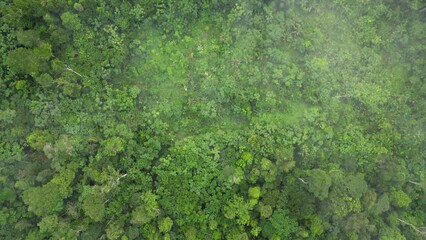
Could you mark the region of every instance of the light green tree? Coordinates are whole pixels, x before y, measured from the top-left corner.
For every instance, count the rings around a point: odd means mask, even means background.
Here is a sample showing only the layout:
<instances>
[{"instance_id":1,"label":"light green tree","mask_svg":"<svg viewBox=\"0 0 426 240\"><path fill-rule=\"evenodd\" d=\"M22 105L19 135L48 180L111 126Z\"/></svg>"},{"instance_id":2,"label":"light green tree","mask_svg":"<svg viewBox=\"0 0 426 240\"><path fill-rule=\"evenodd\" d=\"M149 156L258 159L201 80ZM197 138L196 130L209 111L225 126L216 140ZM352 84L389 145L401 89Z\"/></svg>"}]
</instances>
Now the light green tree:
<instances>
[{"instance_id":1,"label":"light green tree","mask_svg":"<svg viewBox=\"0 0 426 240\"><path fill-rule=\"evenodd\" d=\"M40 232L54 232L54 231L58 224L58 216L56 215L48 215L50 216L43 217L41 221L37 224L39 226L40 230Z\"/></svg>"},{"instance_id":2,"label":"light green tree","mask_svg":"<svg viewBox=\"0 0 426 240\"><path fill-rule=\"evenodd\" d=\"M173 225L173 220L169 217L168 217L161 219L159 222L159 228L160 232L165 233L169 232L171 229Z\"/></svg>"},{"instance_id":3,"label":"light green tree","mask_svg":"<svg viewBox=\"0 0 426 240\"><path fill-rule=\"evenodd\" d=\"M290 235L296 231L297 229L297 222L293 219L289 217L287 211L283 209L279 209L275 211L274 212L270 218L263 224L262 231L264 235L270 239L288 239Z\"/></svg>"},{"instance_id":4,"label":"light green tree","mask_svg":"<svg viewBox=\"0 0 426 240\"><path fill-rule=\"evenodd\" d=\"M252 206L243 199L242 197L234 196L232 199L227 202L223 209L224 216L229 219L236 219L237 223L241 225L245 225L249 223L250 217L249 211L252 209Z\"/></svg>"},{"instance_id":5,"label":"light green tree","mask_svg":"<svg viewBox=\"0 0 426 240\"><path fill-rule=\"evenodd\" d=\"M80 20L77 15L70 12L66 12L61 15L62 24L67 28L75 31L80 29L81 28L81 24Z\"/></svg>"},{"instance_id":6,"label":"light green tree","mask_svg":"<svg viewBox=\"0 0 426 240\"><path fill-rule=\"evenodd\" d=\"M96 190L92 190L90 193L85 196L83 201L82 203L82 207L86 216L89 216L93 221L98 222L102 221L104 217L105 213L105 200L104 195L99 191L98 193Z\"/></svg>"},{"instance_id":7,"label":"light green tree","mask_svg":"<svg viewBox=\"0 0 426 240\"><path fill-rule=\"evenodd\" d=\"M53 177L51 181L44 185L39 187L31 187L24 191L23 198L24 202L28 205L28 209L34 213L39 216L44 216L60 211L63 207L63 200L67 197L72 193L72 189L70 186L75 176L73 171L67 169L54 177Z\"/></svg>"},{"instance_id":8,"label":"light green tree","mask_svg":"<svg viewBox=\"0 0 426 240\"><path fill-rule=\"evenodd\" d=\"M402 208L406 207L410 204L412 200L411 199L404 191L400 190L394 190L390 192L390 196L391 202L393 206Z\"/></svg>"},{"instance_id":9,"label":"light green tree","mask_svg":"<svg viewBox=\"0 0 426 240\"><path fill-rule=\"evenodd\" d=\"M140 198L142 203L141 206L136 207L132 212L131 224L140 225L145 224L149 222L158 215L160 211L159 206L157 202L158 197L154 194L150 192L145 192Z\"/></svg>"},{"instance_id":10,"label":"light green tree","mask_svg":"<svg viewBox=\"0 0 426 240\"><path fill-rule=\"evenodd\" d=\"M40 187L32 187L24 191L23 198L24 202L28 205L28 210L34 213L39 216L45 216L57 212L62 209L63 205L63 199L60 193L57 189L59 186L56 184L49 183L45 185Z\"/></svg>"}]
</instances>

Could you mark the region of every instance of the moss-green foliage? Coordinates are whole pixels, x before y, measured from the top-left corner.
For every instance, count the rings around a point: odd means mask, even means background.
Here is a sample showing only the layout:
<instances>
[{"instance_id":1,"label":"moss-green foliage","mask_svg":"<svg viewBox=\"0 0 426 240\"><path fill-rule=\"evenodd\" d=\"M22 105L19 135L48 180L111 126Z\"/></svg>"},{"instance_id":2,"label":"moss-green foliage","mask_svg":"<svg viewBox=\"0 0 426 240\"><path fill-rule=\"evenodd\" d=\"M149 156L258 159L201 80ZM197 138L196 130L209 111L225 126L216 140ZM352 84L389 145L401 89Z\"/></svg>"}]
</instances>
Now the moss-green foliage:
<instances>
[{"instance_id":1,"label":"moss-green foliage","mask_svg":"<svg viewBox=\"0 0 426 240\"><path fill-rule=\"evenodd\" d=\"M309 175L308 191L312 192L315 196L319 198L319 200L323 200L327 198L328 196L329 189L331 185L331 177L324 171L320 169L314 169L308 173Z\"/></svg>"},{"instance_id":2,"label":"moss-green foliage","mask_svg":"<svg viewBox=\"0 0 426 240\"><path fill-rule=\"evenodd\" d=\"M30 188L24 192L23 197L24 202L28 205L28 210L35 213L36 215L43 216L48 214L57 212L62 209L63 205L63 198L57 190L56 188L59 187L55 184L48 184L41 187L36 187Z\"/></svg>"},{"instance_id":3,"label":"moss-green foliage","mask_svg":"<svg viewBox=\"0 0 426 240\"><path fill-rule=\"evenodd\" d=\"M292 233L296 231L297 227L297 224L295 220L290 218L286 212L286 211L282 209L277 209L279 210L276 210L265 224L263 228L264 228L263 234L270 239L275 239L273 238L281 239L285 239L289 237Z\"/></svg>"},{"instance_id":4,"label":"moss-green foliage","mask_svg":"<svg viewBox=\"0 0 426 240\"><path fill-rule=\"evenodd\" d=\"M400 190L393 190L395 191L391 191L390 198L391 196L392 203L394 206L399 207L406 207L411 203L411 199L410 198L404 191Z\"/></svg>"},{"instance_id":5,"label":"moss-green foliage","mask_svg":"<svg viewBox=\"0 0 426 240\"><path fill-rule=\"evenodd\" d=\"M0 205L0 239L325 239L424 239L426 225L425 118L425 21L424 0L378 1L337 0L333 1L279 0L257 1L216 0L212 1L166 0L113 1L91 0L15 0L0 2Z\"/></svg>"},{"instance_id":6,"label":"moss-green foliage","mask_svg":"<svg viewBox=\"0 0 426 240\"><path fill-rule=\"evenodd\" d=\"M89 193L88 195L84 196L84 198L82 204L82 208L85 214L93 220L93 221L98 222L102 220L105 214L104 199L101 193Z\"/></svg>"},{"instance_id":7,"label":"moss-green foliage","mask_svg":"<svg viewBox=\"0 0 426 240\"><path fill-rule=\"evenodd\" d=\"M173 225L173 222L171 218L169 217L167 217L165 218L161 220L160 220L159 224L159 228L160 232L166 233L170 231Z\"/></svg>"}]
</instances>

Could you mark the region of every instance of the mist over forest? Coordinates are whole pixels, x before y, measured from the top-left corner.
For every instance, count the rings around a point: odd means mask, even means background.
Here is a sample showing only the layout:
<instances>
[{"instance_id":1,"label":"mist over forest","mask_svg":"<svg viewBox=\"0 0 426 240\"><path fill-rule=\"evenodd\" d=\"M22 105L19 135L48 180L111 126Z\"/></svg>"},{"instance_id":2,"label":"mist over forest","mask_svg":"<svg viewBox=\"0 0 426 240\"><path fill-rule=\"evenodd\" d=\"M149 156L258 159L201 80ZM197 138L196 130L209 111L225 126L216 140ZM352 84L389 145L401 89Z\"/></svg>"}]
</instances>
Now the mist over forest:
<instances>
[{"instance_id":1,"label":"mist over forest","mask_svg":"<svg viewBox=\"0 0 426 240\"><path fill-rule=\"evenodd\" d=\"M82 239L86 240L107 239L132 240L136 239L241 240L250 239L373 240L420 240L426 238L426 63L426 0L420 0L139 0L5 0L0 2L0 240Z\"/></svg>"}]
</instances>

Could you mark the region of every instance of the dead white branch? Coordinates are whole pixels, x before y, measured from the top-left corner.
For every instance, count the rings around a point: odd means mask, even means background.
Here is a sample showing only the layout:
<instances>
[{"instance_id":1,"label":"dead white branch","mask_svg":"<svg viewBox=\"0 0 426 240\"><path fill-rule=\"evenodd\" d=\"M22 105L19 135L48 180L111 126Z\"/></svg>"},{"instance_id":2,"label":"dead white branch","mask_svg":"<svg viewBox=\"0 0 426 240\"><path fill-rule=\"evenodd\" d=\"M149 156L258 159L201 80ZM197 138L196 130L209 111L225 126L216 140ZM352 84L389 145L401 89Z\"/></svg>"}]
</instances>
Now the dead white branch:
<instances>
[{"instance_id":1,"label":"dead white branch","mask_svg":"<svg viewBox=\"0 0 426 240\"><path fill-rule=\"evenodd\" d=\"M77 72L67 65L65 65L65 70L69 71L79 76L79 77L83 77L83 75Z\"/></svg>"},{"instance_id":2,"label":"dead white branch","mask_svg":"<svg viewBox=\"0 0 426 240\"><path fill-rule=\"evenodd\" d=\"M302 183L307 184L309 183L307 182L303 179L299 177L298 179L299 179Z\"/></svg>"},{"instance_id":3,"label":"dead white branch","mask_svg":"<svg viewBox=\"0 0 426 240\"><path fill-rule=\"evenodd\" d=\"M414 225L399 218L397 218L397 220L404 224L409 226L414 230L419 233L419 234L424 235L426 236L426 228L424 227L418 227Z\"/></svg>"},{"instance_id":4,"label":"dead white branch","mask_svg":"<svg viewBox=\"0 0 426 240\"><path fill-rule=\"evenodd\" d=\"M412 181L410 181L408 182L416 185L420 185L420 183Z\"/></svg>"}]
</instances>

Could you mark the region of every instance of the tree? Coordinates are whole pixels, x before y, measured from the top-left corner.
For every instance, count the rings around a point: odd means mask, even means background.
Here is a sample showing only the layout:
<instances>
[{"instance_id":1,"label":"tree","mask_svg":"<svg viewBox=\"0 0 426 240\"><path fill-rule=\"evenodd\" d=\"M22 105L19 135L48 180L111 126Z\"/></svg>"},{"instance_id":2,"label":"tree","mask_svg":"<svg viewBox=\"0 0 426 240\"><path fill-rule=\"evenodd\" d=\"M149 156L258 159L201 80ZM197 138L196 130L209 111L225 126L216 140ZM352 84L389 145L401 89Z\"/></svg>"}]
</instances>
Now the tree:
<instances>
[{"instance_id":1,"label":"tree","mask_svg":"<svg viewBox=\"0 0 426 240\"><path fill-rule=\"evenodd\" d=\"M29 135L28 135L26 139L29 145L35 150L42 151L46 144L53 140L52 135L45 131L36 130Z\"/></svg>"},{"instance_id":2,"label":"tree","mask_svg":"<svg viewBox=\"0 0 426 240\"><path fill-rule=\"evenodd\" d=\"M40 36L38 32L32 29L28 30L20 30L16 31L16 34L18 42L26 47L32 47L36 46L39 42L40 40Z\"/></svg>"},{"instance_id":3,"label":"tree","mask_svg":"<svg viewBox=\"0 0 426 240\"><path fill-rule=\"evenodd\" d=\"M404 191L400 190L393 190L392 192L391 190L390 196L391 202L393 206L401 208L408 207L412 200L411 199Z\"/></svg>"},{"instance_id":4,"label":"tree","mask_svg":"<svg viewBox=\"0 0 426 240\"><path fill-rule=\"evenodd\" d=\"M362 175L358 175L360 174L354 176L352 175L346 178L347 179L345 184L349 195L357 199L361 198L364 193L368 190L368 186Z\"/></svg>"},{"instance_id":5,"label":"tree","mask_svg":"<svg viewBox=\"0 0 426 240\"><path fill-rule=\"evenodd\" d=\"M0 193L0 203L10 202L14 202L14 201L16 198L15 192L10 188L4 188Z\"/></svg>"},{"instance_id":6,"label":"tree","mask_svg":"<svg viewBox=\"0 0 426 240\"><path fill-rule=\"evenodd\" d=\"M296 163L293 158L294 153L293 150L294 149L277 149L275 152L276 166L282 171L286 173L293 169L295 167Z\"/></svg>"},{"instance_id":7,"label":"tree","mask_svg":"<svg viewBox=\"0 0 426 240\"><path fill-rule=\"evenodd\" d=\"M28 210L32 212L39 216L45 216L62 210L63 206L63 197L57 189L59 187L57 184L49 183L40 187L32 187L24 191L23 198L24 202L28 205Z\"/></svg>"},{"instance_id":8,"label":"tree","mask_svg":"<svg viewBox=\"0 0 426 240\"><path fill-rule=\"evenodd\" d=\"M261 170L262 176L264 176L265 181L268 182L272 182L275 180L277 173L277 169L275 165L270 160L266 158L262 158L261 163Z\"/></svg>"},{"instance_id":9,"label":"tree","mask_svg":"<svg viewBox=\"0 0 426 240\"><path fill-rule=\"evenodd\" d=\"M249 188L248 192L250 197L251 198L255 199L259 199L259 198L261 194L261 190L259 186L255 186L257 187L253 187Z\"/></svg>"},{"instance_id":10,"label":"tree","mask_svg":"<svg viewBox=\"0 0 426 240\"><path fill-rule=\"evenodd\" d=\"M379 1L336 0L332 1L233 1L229 0L195 1L8 0L0 2L0 202L0 239L252 239L419 239L423 237L426 197L424 138L425 108L425 36L423 0Z\"/></svg>"},{"instance_id":11,"label":"tree","mask_svg":"<svg viewBox=\"0 0 426 240\"><path fill-rule=\"evenodd\" d=\"M318 216L314 215L316 216L312 216L312 218L310 218L310 224L309 228L311 232L312 236L321 236L322 234L325 230L325 224L322 219Z\"/></svg>"},{"instance_id":12,"label":"tree","mask_svg":"<svg viewBox=\"0 0 426 240\"><path fill-rule=\"evenodd\" d=\"M98 190L100 189L94 189L92 188L83 198L82 207L86 216L90 217L93 221L98 222L102 221L104 219L105 211L105 200L104 195Z\"/></svg>"},{"instance_id":13,"label":"tree","mask_svg":"<svg viewBox=\"0 0 426 240\"><path fill-rule=\"evenodd\" d=\"M124 143L125 143L123 139L119 137L114 137L104 141L102 144L104 145L104 152L106 156L114 156L116 155L124 149Z\"/></svg>"},{"instance_id":14,"label":"tree","mask_svg":"<svg viewBox=\"0 0 426 240\"><path fill-rule=\"evenodd\" d=\"M398 228L394 228L387 226L380 229L379 236L379 240L406 240L406 239L400 232Z\"/></svg>"},{"instance_id":15,"label":"tree","mask_svg":"<svg viewBox=\"0 0 426 240\"><path fill-rule=\"evenodd\" d=\"M374 225L370 224L366 214L364 213L354 213L347 218L345 227L344 228L348 237L350 238L354 236L358 237L367 238L371 235L369 234L372 232L376 232L377 230Z\"/></svg>"},{"instance_id":16,"label":"tree","mask_svg":"<svg viewBox=\"0 0 426 240\"><path fill-rule=\"evenodd\" d=\"M74 14L70 12L66 12L61 15L62 24L65 25L63 26L71 30L76 31L80 29L82 25L79 18L77 14Z\"/></svg>"},{"instance_id":17,"label":"tree","mask_svg":"<svg viewBox=\"0 0 426 240\"><path fill-rule=\"evenodd\" d=\"M389 210L390 206L389 197L387 193L385 193L379 197L377 202L374 206L374 210L373 210L376 215L380 214Z\"/></svg>"},{"instance_id":18,"label":"tree","mask_svg":"<svg viewBox=\"0 0 426 240\"><path fill-rule=\"evenodd\" d=\"M58 216L56 215L48 215L50 216L43 217L41 221L37 224L39 226L40 230L40 232L48 232L53 233L55 230L58 224Z\"/></svg>"},{"instance_id":19,"label":"tree","mask_svg":"<svg viewBox=\"0 0 426 240\"><path fill-rule=\"evenodd\" d=\"M74 178L74 172L68 169L55 176L46 184L40 187L31 187L25 190L23 194L23 198L24 202L28 205L28 210L33 212L39 216L45 216L62 210L63 206L63 199L67 198L72 192L72 188L68 185L70 185Z\"/></svg>"},{"instance_id":20,"label":"tree","mask_svg":"<svg viewBox=\"0 0 426 240\"><path fill-rule=\"evenodd\" d=\"M24 48L18 48L9 52L6 58L6 62L12 71L18 74L30 74L31 76L35 76L39 74L40 68L40 63L36 60L37 58L32 50Z\"/></svg>"},{"instance_id":21,"label":"tree","mask_svg":"<svg viewBox=\"0 0 426 240\"><path fill-rule=\"evenodd\" d=\"M169 217L168 217L161 219L159 222L159 228L160 232L164 233L168 233L171 229L173 225L173 222L171 218Z\"/></svg>"},{"instance_id":22,"label":"tree","mask_svg":"<svg viewBox=\"0 0 426 240\"><path fill-rule=\"evenodd\" d=\"M27 74L33 77L37 77L41 71L47 70L49 68L48 64L48 60L52 57L52 49L49 43L44 42L39 44L38 46L32 49L22 48L22 47L9 51L6 57L6 63L10 68L11 71L16 74Z\"/></svg>"},{"instance_id":23,"label":"tree","mask_svg":"<svg viewBox=\"0 0 426 240\"><path fill-rule=\"evenodd\" d=\"M223 209L223 213L226 218L229 219L236 219L236 222L240 225L247 225L250 219L250 215L249 212L252 208L250 204L244 201L245 200L241 197L235 196L227 202Z\"/></svg>"},{"instance_id":24,"label":"tree","mask_svg":"<svg viewBox=\"0 0 426 240\"><path fill-rule=\"evenodd\" d=\"M261 218L267 218L271 216L273 212L273 210L271 206L269 205L265 205L261 203L259 205L259 210Z\"/></svg>"},{"instance_id":25,"label":"tree","mask_svg":"<svg viewBox=\"0 0 426 240\"><path fill-rule=\"evenodd\" d=\"M5 123L13 123L13 120L16 116L16 112L15 110L7 109L5 110L0 110L0 121L4 122Z\"/></svg>"},{"instance_id":26,"label":"tree","mask_svg":"<svg viewBox=\"0 0 426 240\"><path fill-rule=\"evenodd\" d=\"M310 170L308 173L308 182L307 187L308 185L308 191L312 193L321 200L325 200L328 196L328 192L331 185L331 177L324 171L320 169L313 169L315 170Z\"/></svg>"},{"instance_id":27,"label":"tree","mask_svg":"<svg viewBox=\"0 0 426 240\"><path fill-rule=\"evenodd\" d=\"M142 225L148 223L158 215L160 211L157 201L158 196L150 192L145 192L147 193L142 194L140 198L142 205L135 208L132 212L132 214L131 223L137 225Z\"/></svg>"},{"instance_id":28,"label":"tree","mask_svg":"<svg viewBox=\"0 0 426 240\"><path fill-rule=\"evenodd\" d=\"M124 231L123 228L123 223L119 221L115 220L115 221L110 222L106 230L106 235L107 239L113 240L118 239L122 236Z\"/></svg>"},{"instance_id":29,"label":"tree","mask_svg":"<svg viewBox=\"0 0 426 240\"><path fill-rule=\"evenodd\" d=\"M35 79L37 83L41 85L43 87L47 87L45 88L51 87L54 83L54 81L51 75L47 73L43 73Z\"/></svg>"},{"instance_id":30,"label":"tree","mask_svg":"<svg viewBox=\"0 0 426 240\"><path fill-rule=\"evenodd\" d=\"M272 239L278 237L282 239L286 239L290 237L290 235L296 231L298 226L296 221L288 216L288 214L286 210L282 209L278 209L276 210L275 210L271 217L265 222L264 223L262 227L262 232L264 236L270 238L268 239Z\"/></svg>"}]
</instances>

